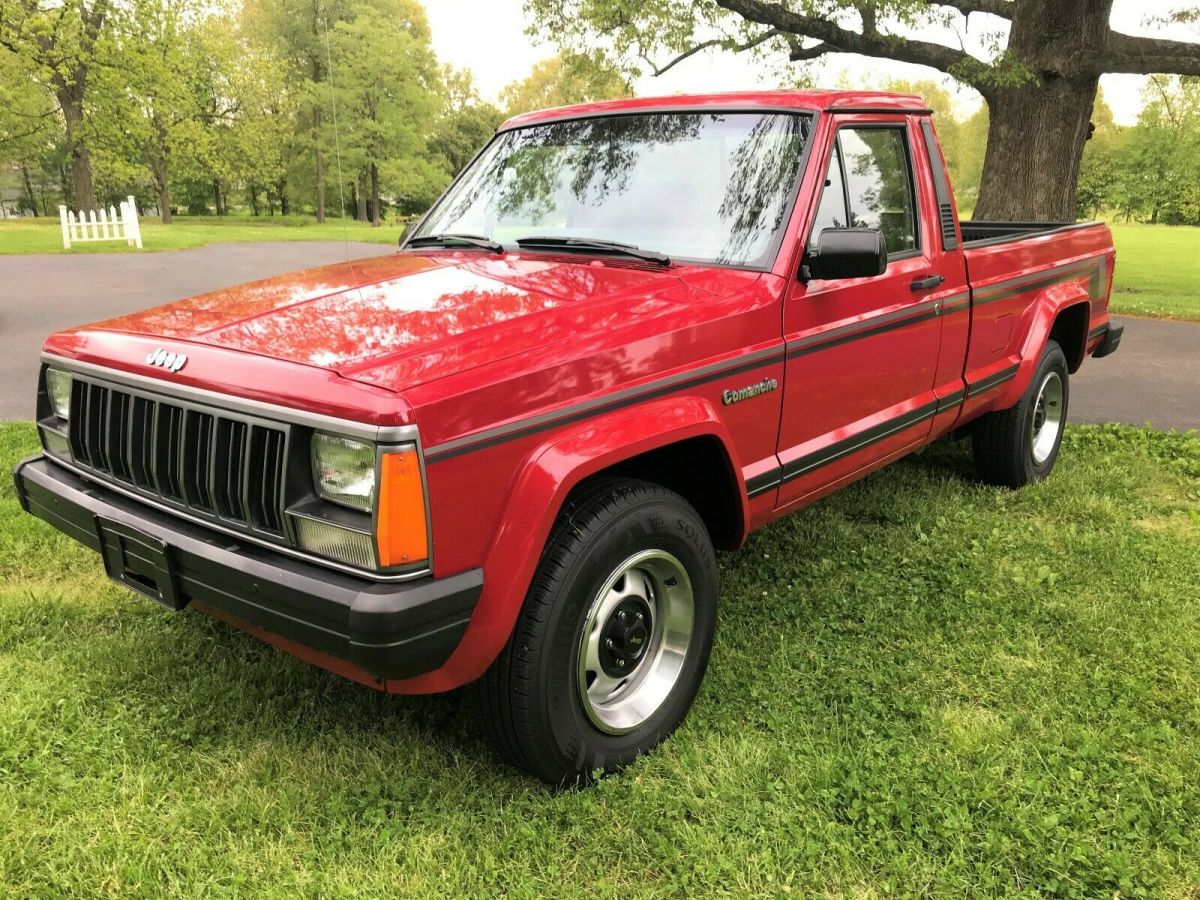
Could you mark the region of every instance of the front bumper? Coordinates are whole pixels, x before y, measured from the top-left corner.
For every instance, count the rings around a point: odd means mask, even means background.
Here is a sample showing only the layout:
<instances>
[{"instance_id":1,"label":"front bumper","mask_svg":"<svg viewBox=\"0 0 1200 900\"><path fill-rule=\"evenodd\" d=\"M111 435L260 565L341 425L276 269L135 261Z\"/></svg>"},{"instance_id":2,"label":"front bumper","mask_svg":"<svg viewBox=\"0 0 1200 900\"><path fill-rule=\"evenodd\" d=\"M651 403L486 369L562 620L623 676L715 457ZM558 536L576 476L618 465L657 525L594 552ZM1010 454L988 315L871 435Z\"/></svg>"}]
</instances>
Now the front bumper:
<instances>
[{"instance_id":1,"label":"front bumper","mask_svg":"<svg viewBox=\"0 0 1200 900\"><path fill-rule=\"evenodd\" d=\"M194 599L222 614L347 664L378 680L404 679L429 672L443 664L462 638L483 587L482 571L477 569L442 579L427 578L402 584L372 582L290 558L255 545L243 543L146 506L78 476L41 455L21 462L13 472L20 506L101 555L108 575L134 590L178 611Z\"/></svg>"}]
</instances>

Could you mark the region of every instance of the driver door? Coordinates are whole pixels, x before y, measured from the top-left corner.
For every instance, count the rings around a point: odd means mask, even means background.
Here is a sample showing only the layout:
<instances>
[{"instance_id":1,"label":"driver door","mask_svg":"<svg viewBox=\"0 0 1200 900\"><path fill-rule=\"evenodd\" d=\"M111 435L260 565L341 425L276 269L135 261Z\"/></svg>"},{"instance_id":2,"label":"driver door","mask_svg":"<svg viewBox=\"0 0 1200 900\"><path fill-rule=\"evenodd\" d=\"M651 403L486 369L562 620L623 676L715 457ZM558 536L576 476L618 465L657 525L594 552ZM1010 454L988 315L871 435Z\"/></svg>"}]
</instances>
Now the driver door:
<instances>
[{"instance_id":1,"label":"driver door","mask_svg":"<svg viewBox=\"0 0 1200 900\"><path fill-rule=\"evenodd\" d=\"M902 453L929 435L936 402L933 391L940 341L933 235L922 232L921 193L915 175L909 122L895 116L862 115L839 117L825 156L826 179L808 239L810 253L824 228L873 228L882 231L889 259L885 273L875 277L832 280L794 280L785 305L784 326L787 354L779 452L783 479L777 502L782 507L825 492Z\"/></svg>"}]
</instances>

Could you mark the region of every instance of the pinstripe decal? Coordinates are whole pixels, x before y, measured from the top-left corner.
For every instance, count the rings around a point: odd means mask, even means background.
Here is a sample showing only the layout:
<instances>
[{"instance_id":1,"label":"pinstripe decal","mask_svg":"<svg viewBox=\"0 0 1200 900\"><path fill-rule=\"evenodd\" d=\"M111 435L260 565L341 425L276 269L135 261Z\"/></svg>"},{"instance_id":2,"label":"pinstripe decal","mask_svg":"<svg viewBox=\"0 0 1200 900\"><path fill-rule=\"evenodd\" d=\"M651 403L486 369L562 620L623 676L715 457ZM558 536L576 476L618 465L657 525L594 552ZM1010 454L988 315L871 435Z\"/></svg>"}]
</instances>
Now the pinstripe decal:
<instances>
[{"instance_id":1,"label":"pinstripe decal","mask_svg":"<svg viewBox=\"0 0 1200 900\"><path fill-rule=\"evenodd\" d=\"M1015 377L1019 369L1019 365L1014 365L984 378L969 385L966 392L967 398L972 398L982 393L1008 381Z\"/></svg>"},{"instance_id":2,"label":"pinstripe decal","mask_svg":"<svg viewBox=\"0 0 1200 900\"><path fill-rule=\"evenodd\" d=\"M446 441L425 451L425 461L432 463L480 450L566 424L716 380L860 339L875 336L923 322L943 314L956 313L971 306L991 302L1089 274L1089 292L1093 299L1100 296L1104 276L1107 272L1105 257L1099 256L991 285L972 294L966 292L919 304L865 321L842 326L792 341L783 348L773 348L700 368L695 371L653 381L643 385ZM1016 375L1015 366L1010 373L1000 373L969 386L966 393L968 399ZM759 493L772 487L759 475L754 481L762 484L754 489ZM953 405L950 398L943 398L941 410ZM929 416L936 414L939 406L930 404Z\"/></svg>"},{"instance_id":3,"label":"pinstripe decal","mask_svg":"<svg viewBox=\"0 0 1200 900\"><path fill-rule=\"evenodd\" d=\"M1089 297L1094 300L1102 297L1104 278L1107 273L1106 259L1103 255L1085 260L1067 264L1042 271L996 283L974 291L973 298L975 306L1010 298L1019 294L1047 287L1077 278L1086 273L1089 277Z\"/></svg>"},{"instance_id":4,"label":"pinstripe decal","mask_svg":"<svg viewBox=\"0 0 1200 900\"><path fill-rule=\"evenodd\" d=\"M558 426L580 421L595 415L663 396L685 388L697 386L724 377L760 368L783 360L782 348L771 348L723 362L712 364L691 372L656 380L649 383L524 419L451 440L426 450L425 459L429 462L437 462L527 436Z\"/></svg>"},{"instance_id":5,"label":"pinstripe decal","mask_svg":"<svg viewBox=\"0 0 1200 900\"><path fill-rule=\"evenodd\" d=\"M939 403L935 401L907 413L900 414L886 421L770 471L746 481L747 492L750 497L756 496L874 444L931 418L938 412Z\"/></svg>"}]
</instances>

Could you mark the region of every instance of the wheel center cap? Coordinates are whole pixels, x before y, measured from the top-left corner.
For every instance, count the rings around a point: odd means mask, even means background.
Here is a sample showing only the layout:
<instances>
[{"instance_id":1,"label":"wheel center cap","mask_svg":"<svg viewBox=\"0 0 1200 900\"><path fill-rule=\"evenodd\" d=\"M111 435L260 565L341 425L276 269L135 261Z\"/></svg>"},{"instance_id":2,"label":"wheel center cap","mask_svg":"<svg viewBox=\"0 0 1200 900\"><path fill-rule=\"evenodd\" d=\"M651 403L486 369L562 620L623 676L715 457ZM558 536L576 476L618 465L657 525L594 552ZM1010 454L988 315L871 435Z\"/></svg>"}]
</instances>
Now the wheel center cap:
<instances>
[{"instance_id":1,"label":"wheel center cap","mask_svg":"<svg viewBox=\"0 0 1200 900\"><path fill-rule=\"evenodd\" d=\"M600 663L605 672L612 677L622 677L630 674L644 655L650 639L651 618L648 605L640 598L629 598L622 602L610 616L601 633Z\"/></svg>"}]
</instances>

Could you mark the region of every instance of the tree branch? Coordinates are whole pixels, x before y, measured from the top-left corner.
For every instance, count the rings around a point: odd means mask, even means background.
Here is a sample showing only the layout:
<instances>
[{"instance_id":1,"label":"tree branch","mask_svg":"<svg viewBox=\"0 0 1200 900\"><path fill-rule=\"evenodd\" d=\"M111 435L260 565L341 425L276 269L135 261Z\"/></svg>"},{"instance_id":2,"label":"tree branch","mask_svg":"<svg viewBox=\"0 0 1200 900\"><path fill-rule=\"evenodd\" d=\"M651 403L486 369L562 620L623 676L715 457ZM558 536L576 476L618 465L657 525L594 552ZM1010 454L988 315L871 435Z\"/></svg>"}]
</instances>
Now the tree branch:
<instances>
[{"instance_id":1,"label":"tree branch","mask_svg":"<svg viewBox=\"0 0 1200 900\"><path fill-rule=\"evenodd\" d=\"M788 58L792 61L803 61L815 59L829 52L836 52L837 49L831 45L823 42L808 48L803 47L799 41L794 41Z\"/></svg>"},{"instance_id":2,"label":"tree branch","mask_svg":"<svg viewBox=\"0 0 1200 900\"><path fill-rule=\"evenodd\" d=\"M934 5L949 7L967 16L973 13L986 13L1010 20L1013 13L1013 3L1009 0L930 0Z\"/></svg>"},{"instance_id":3,"label":"tree branch","mask_svg":"<svg viewBox=\"0 0 1200 900\"><path fill-rule=\"evenodd\" d=\"M762 34L743 43L731 46L728 43L728 39L722 38L707 40L692 47L677 56L661 67L656 66L644 53L639 55L651 68L653 76L660 76L675 66L703 50L715 47L721 47L736 52L742 52L752 49L783 33L777 29L772 28Z\"/></svg>"},{"instance_id":4,"label":"tree branch","mask_svg":"<svg viewBox=\"0 0 1200 900\"><path fill-rule=\"evenodd\" d=\"M782 33L816 39L829 46L824 52L839 51L881 58L889 58L929 67L964 78L965 64L980 62L968 53L941 44L875 33L865 34L848 30L827 19L796 13L776 3L759 0L715 0L717 5L739 15L744 19L766 25Z\"/></svg>"},{"instance_id":5,"label":"tree branch","mask_svg":"<svg viewBox=\"0 0 1200 900\"><path fill-rule=\"evenodd\" d=\"M1095 61L1096 70L1100 73L1165 74L1200 75L1200 44L1162 39L1130 36L1116 31L1110 33L1107 51L1099 55Z\"/></svg>"}]
</instances>

